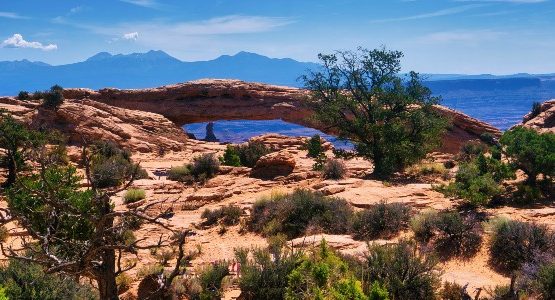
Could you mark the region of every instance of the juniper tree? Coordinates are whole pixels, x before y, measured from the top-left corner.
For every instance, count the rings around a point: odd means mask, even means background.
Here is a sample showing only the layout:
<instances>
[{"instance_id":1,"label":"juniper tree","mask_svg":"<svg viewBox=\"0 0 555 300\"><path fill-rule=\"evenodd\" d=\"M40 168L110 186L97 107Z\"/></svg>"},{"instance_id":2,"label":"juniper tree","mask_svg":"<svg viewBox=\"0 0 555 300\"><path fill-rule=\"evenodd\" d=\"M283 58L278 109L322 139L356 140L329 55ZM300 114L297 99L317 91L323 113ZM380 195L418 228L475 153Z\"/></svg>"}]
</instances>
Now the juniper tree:
<instances>
[{"instance_id":1,"label":"juniper tree","mask_svg":"<svg viewBox=\"0 0 555 300\"><path fill-rule=\"evenodd\" d=\"M358 154L374 161L374 175L381 177L386 177L408 165L416 162L424 157L426 153L440 146L441 135L446 126L446 120L432 107L441 100L432 96L431 91L425 86L417 73L412 72L406 76L400 75L402 52L385 50L385 48L370 50L359 48L357 52L347 51L339 51L333 54L318 54L323 67L300 78L311 92L310 103L315 111L315 119L342 138L352 140Z\"/></svg>"},{"instance_id":2,"label":"juniper tree","mask_svg":"<svg viewBox=\"0 0 555 300\"><path fill-rule=\"evenodd\" d=\"M56 163L50 157L52 153L42 148L37 157L38 168L35 172L17 179L16 183L7 192L8 209L1 210L0 219L3 224L14 221L25 230L25 234L18 235L11 240L0 244L2 252L6 257L41 264L49 274L59 272L78 277L88 277L95 281L99 290L100 299L118 299L118 291L116 281L118 275L136 266L136 261L125 259L138 255L138 250L156 248L166 246L177 246L179 250L175 267L168 275L159 274L159 289L163 292L167 292L172 280L184 272L181 262L184 258L185 233L171 229L163 217L168 215L168 210L153 209L164 200L154 201L134 208L116 209L111 199L114 195L130 186L136 176L139 166L127 179L126 184L108 189L100 189L91 175L91 154L87 149L83 149L83 162L88 189L82 187L83 176L79 176L76 168L68 164ZM132 231L138 221L164 228L164 233L157 237L155 242L150 242L145 238L136 239Z\"/></svg>"}]
</instances>

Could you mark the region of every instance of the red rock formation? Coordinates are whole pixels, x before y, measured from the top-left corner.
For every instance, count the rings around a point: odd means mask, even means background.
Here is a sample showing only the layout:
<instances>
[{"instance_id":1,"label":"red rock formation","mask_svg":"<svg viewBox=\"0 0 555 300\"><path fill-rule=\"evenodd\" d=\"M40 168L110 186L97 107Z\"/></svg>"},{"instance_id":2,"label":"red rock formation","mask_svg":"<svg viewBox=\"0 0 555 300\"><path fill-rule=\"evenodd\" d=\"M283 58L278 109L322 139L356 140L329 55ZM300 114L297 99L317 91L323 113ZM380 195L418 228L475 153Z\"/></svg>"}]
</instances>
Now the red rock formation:
<instances>
[{"instance_id":1,"label":"red rock formation","mask_svg":"<svg viewBox=\"0 0 555 300\"><path fill-rule=\"evenodd\" d=\"M251 176L256 178L267 179L272 179L279 176L286 176L292 173L295 167L296 163L295 159L292 154L286 151L281 151L277 152L270 153L261 157L256 163L254 167L251 172Z\"/></svg>"},{"instance_id":2,"label":"red rock formation","mask_svg":"<svg viewBox=\"0 0 555 300\"><path fill-rule=\"evenodd\" d=\"M40 108L37 103L20 101L10 98L0 98L0 109L6 109L16 118L34 128L42 128L57 129L68 137L70 143L80 144L84 141L103 140L110 140L129 150L141 152L150 152L164 150L171 150L178 151L184 149L187 138L182 129L169 120L158 114L115 107L91 100L66 100L57 111L47 110Z\"/></svg>"},{"instance_id":3,"label":"red rock formation","mask_svg":"<svg viewBox=\"0 0 555 300\"><path fill-rule=\"evenodd\" d=\"M525 116L523 120L523 125L527 127L533 128L542 132L550 132L555 133L555 99L546 101L541 105L538 115L534 115L530 113Z\"/></svg>"},{"instance_id":4,"label":"red rock formation","mask_svg":"<svg viewBox=\"0 0 555 300\"><path fill-rule=\"evenodd\" d=\"M180 84L140 90L103 89L96 91L81 89L65 90L65 98L91 99L111 105L130 109L147 111L160 114L180 125L189 123L222 120L262 120L281 119L285 121L319 129L325 132L332 133L325 125L318 124L311 119L312 113L305 100L308 94L306 90L233 80L200 80ZM442 151L453 153L458 152L462 144L469 140L478 139L482 133L489 133L495 136L500 136L500 131L490 125L453 110L438 105L437 109L452 120L452 127L446 135Z\"/></svg>"}]
</instances>

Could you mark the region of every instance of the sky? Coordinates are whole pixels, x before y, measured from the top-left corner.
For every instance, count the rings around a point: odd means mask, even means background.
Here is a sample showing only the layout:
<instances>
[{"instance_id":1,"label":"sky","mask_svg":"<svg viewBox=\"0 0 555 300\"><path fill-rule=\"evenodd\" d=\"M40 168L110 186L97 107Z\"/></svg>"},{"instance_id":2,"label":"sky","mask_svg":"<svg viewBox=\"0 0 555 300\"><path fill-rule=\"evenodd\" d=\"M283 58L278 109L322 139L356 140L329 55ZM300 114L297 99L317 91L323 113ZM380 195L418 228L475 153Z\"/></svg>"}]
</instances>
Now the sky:
<instances>
[{"instance_id":1,"label":"sky","mask_svg":"<svg viewBox=\"0 0 555 300\"><path fill-rule=\"evenodd\" d=\"M555 73L555 0L326 0L93 0L16 0L0 0L0 61L25 59L58 65L82 61L99 52L106 51L114 54L162 50L179 59L186 61L209 60L221 55L247 51L278 58L287 57L302 61L317 61L317 53L329 53L335 50L351 50L360 46L371 49L384 45L389 49L404 51L403 71L413 70L424 73L490 74L537 73Z\"/></svg>"}]
</instances>

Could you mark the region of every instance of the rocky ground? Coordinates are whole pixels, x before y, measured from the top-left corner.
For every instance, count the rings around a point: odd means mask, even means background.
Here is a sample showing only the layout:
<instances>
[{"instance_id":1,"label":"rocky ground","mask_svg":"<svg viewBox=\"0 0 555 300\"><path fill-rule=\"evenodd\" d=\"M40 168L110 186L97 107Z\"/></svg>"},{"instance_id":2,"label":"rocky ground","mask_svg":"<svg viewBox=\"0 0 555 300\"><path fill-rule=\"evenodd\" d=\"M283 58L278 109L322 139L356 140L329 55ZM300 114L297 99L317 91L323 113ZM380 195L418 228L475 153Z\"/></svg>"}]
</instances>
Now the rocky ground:
<instances>
[{"instance_id":1,"label":"rocky ground","mask_svg":"<svg viewBox=\"0 0 555 300\"><path fill-rule=\"evenodd\" d=\"M440 178L419 180L413 179L400 182L385 182L369 179L367 175L372 167L369 162L358 159L347 161L349 178L337 181L322 179L317 172L312 171L313 159L307 157L307 151L299 149L302 143L300 139L272 136L266 136L258 139L281 147L281 151L292 155L296 166L290 175L270 180L251 178L249 168L239 167L223 167L220 174L203 185L192 186L171 181L166 178L165 173L171 166L180 165L191 160L193 156L203 153L223 153L225 145L192 140L187 142L187 150L169 153L162 157L157 155L136 153L133 157L151 174L151 179L139 180L133 184L147 191L147 201L165 200L168 205L172 205L175 213L168 221L176 228L190 228L194 234L188 239L188 249L193 252L200 248L201 252L192 262L191 269L219 260L233 260L233 249L240 247L258 247L266 245L265 239L261 236L244 231L240 225L229 227L223 235L218 226L207 229L200 227L202 211L207 208L212 209L231 204L238 205L244 209L244 218L248 215L250 206L260 197L278 191L287 192L299 187L321 191L326 194L344 198L358 210L381 201L407 203L417 211L428 209L448 209L458 205L456 201L447 198L432 189L432 184L442 180ZM453 259L441 263L443 280L456 282L462 285L469 284L469 292L479 288L491 288L501 284L508 284L510 279L492 270L488 263L487 240L477 255L467 260ZM536 207L524 208L505 207L496 209L484 210L488 217L503 215L512 218L547 224L555 229L555 207ZM318 243L323 237L334 248L344 253L355 255L363 253L367 246L365 242L355 240L347 235L315 235L290 241L294 246ZM137 236L156 238L156 234L149 227L138 231ZM390 240L376 240L371 243L382 243L395 242L397 238ZM114 201L124 209L121 198L116 197ZM435 155L437 160L445 159L445 155ZM143 253L145 262L149 260L148 253ZM230 296L238 294L230 288ZM408 231L400 236L411 235Z\"/></svg>"}]
</instances>

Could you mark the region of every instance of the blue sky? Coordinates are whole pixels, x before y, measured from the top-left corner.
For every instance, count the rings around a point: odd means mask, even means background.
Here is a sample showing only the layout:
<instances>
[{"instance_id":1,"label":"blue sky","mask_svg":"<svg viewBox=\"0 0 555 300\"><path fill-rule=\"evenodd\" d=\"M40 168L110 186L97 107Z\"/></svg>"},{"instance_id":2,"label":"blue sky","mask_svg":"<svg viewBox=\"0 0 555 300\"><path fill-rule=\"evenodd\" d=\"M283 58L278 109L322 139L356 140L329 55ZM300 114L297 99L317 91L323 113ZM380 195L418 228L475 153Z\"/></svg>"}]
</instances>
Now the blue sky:
<instances>
[{"instance_id":1,"label":"blue sky","mask_svg":"<svg viewBox=\"0 0 555 300\"><path fill-rule=\"evenodd\" d=\"M222 54L233 54L239 51L250 51L273 57L289 57L304 61L315 61L317 53L343 49L353 49L359 46L374 48L382 45L405 52L403 69L429 73L506 74L521 72L538 73L555 73L555 0L445 0L437 1L415 0L221 0L97 0L93 1L69 0L0 0L0 61L21 59L38 60L53 64L64 64L83 60L98 52L127 53L163 50L180 59L188 61L213 59Z\"/></svg>"}]
</instances>

